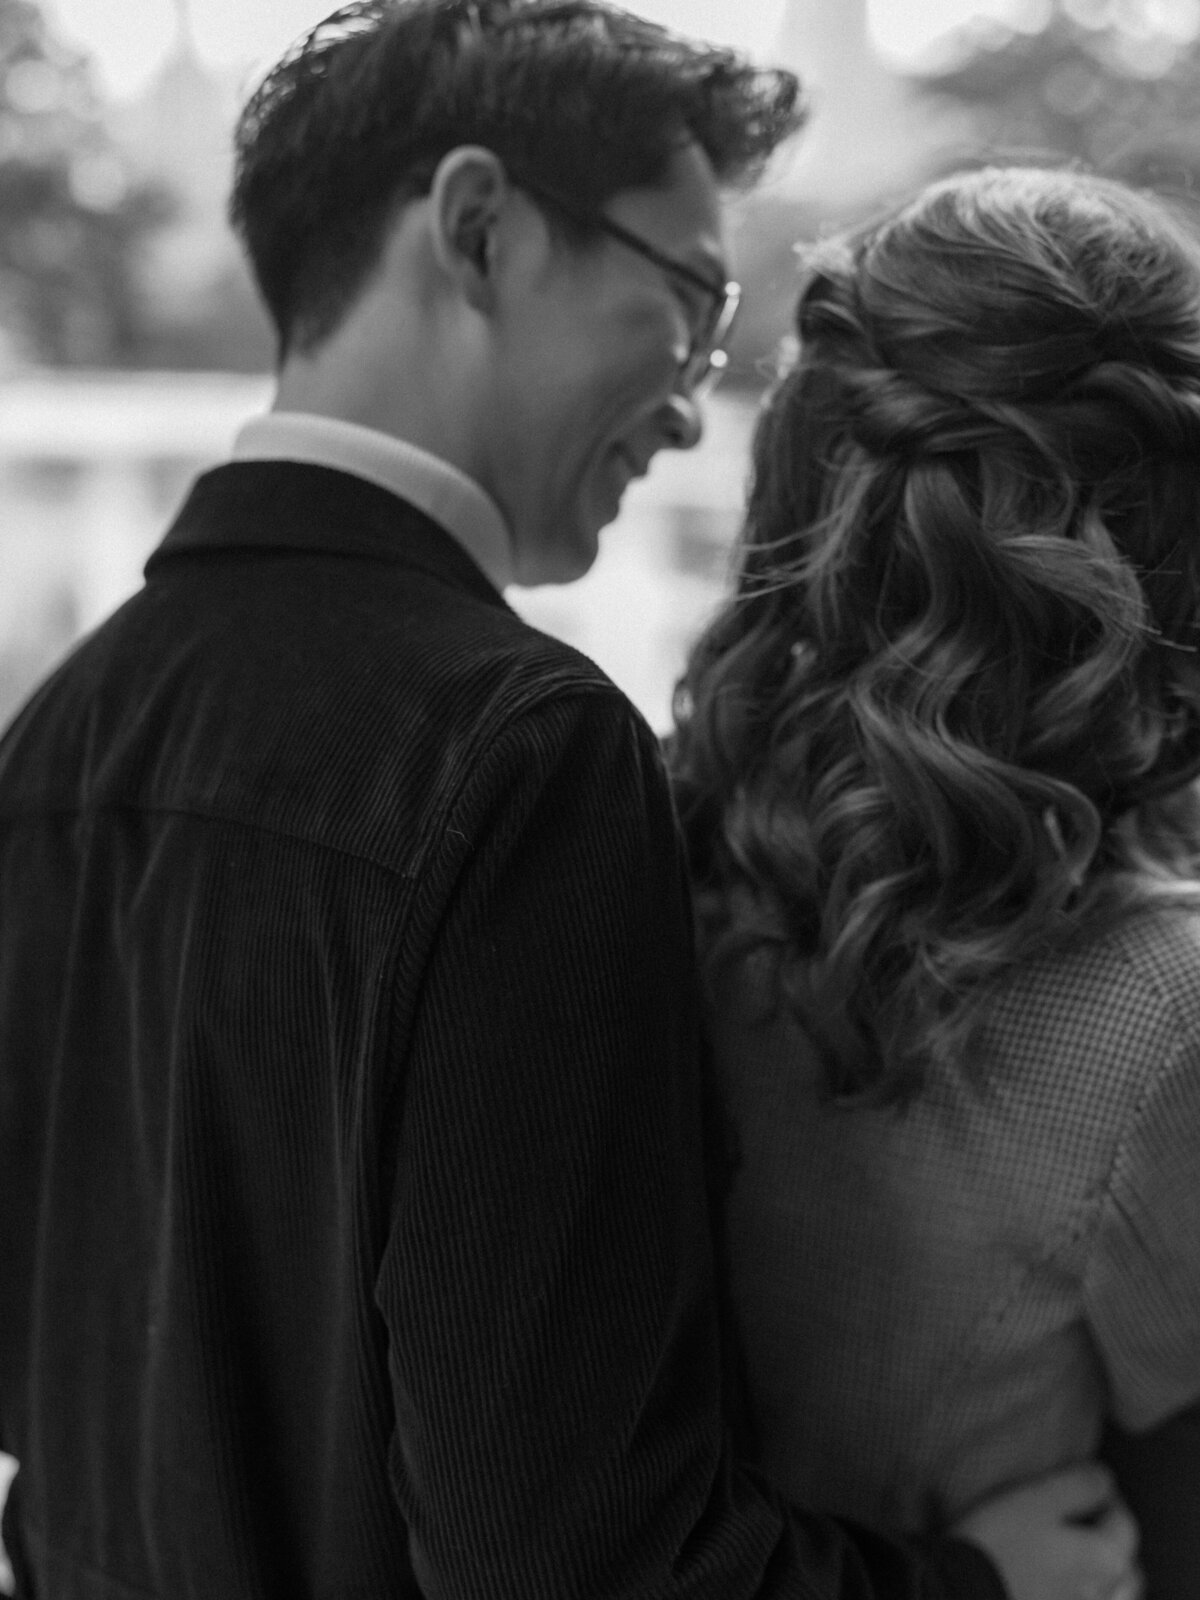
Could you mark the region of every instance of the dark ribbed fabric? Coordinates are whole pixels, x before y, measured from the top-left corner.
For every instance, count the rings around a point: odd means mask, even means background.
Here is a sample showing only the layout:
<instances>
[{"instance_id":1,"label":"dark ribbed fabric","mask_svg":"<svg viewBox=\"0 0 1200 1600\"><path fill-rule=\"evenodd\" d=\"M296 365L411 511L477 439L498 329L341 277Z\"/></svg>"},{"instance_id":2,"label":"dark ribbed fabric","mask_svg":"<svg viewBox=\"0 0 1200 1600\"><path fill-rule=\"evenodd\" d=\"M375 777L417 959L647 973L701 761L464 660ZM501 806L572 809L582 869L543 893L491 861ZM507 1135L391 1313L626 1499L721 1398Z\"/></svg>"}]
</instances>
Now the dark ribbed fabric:
<instances>
[{"instance_id":1,"label":"dark ribbed fabric","mask_svg":"<svg viewBox=\"0 0 1200 1600\"><path fill-rule=\"evenodd\" d=\"M147 584L38 691L0 745L0 1445L22 1462L7 1527L27 1594L42 1600L433 1600L1001 1596L989 1564L965 1546L918 1551L787 1513L724 1453L696 1067L696 1019L685 889L666 785L652 734L596 667L523 625L446 534L384 491L323 467L239 462L202 477L147 571Z\"/></svg>"},{"instance_id":2,"label":"dark ribbed fabric","mask_svg":"<svg viewBox=\"0 0 1200 1600\"><path fill-rule=\"evenodd\" d=\"M1200 1581L1200 1404L1170 1418L1148 1433L1133 1435L1110 1426L1102 1445L1101 1455L1116 1472L1120 1488L1141 1528L1139 1559L1147 1580L1148 1600L1195 1600Z\"/></svg>"}]
</instances>

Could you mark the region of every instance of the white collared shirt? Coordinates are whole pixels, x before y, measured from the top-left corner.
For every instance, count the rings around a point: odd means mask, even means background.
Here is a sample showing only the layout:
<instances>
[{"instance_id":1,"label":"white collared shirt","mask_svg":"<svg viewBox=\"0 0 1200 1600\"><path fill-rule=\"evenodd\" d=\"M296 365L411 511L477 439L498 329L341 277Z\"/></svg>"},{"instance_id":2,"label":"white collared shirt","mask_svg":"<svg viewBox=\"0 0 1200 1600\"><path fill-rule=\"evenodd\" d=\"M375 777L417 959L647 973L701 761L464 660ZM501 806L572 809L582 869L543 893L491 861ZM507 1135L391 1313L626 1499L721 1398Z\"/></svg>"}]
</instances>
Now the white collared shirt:
<instances>
[{"instance_id":1,"label":"white collared shirt","mask_svg":"<svg viewBox=\"0 0 1200 1600\"><path fill-rule=\"evenodd\" d=\"M356 475L407 500L452 535L500 591L514 580L514 557L509 529L496 503L472 478L428 451L369 427L321 415L284 411L266 413L245 424L234 439L233 460L289 460L328 467Z\"/></svg>"}]
</instances>

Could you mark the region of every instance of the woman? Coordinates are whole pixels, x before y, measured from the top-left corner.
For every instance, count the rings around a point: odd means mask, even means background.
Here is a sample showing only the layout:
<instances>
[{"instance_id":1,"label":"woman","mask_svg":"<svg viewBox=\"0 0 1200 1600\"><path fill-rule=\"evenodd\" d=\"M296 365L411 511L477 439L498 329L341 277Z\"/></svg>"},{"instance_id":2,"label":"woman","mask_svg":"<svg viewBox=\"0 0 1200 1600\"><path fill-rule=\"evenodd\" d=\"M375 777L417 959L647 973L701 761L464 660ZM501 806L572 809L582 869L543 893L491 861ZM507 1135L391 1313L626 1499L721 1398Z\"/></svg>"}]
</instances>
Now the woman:
<instances>
[{"instance_id":1,"label":"woman","mask_svg":"<svg viewBox=\"0 0 1200 1600\"><path fill-rule=\"evenodd\" d=\"M673 758L692 849L713 1016L716 1074L731 1150L725 1209L730 1290L758 1456L787 1490L830 1511L920 1529L945 1524L993 1488L1095 1453L1106 1419L1137 1433L1183 1411L1200 1396L1200 803L1193 781L1200 762L1200 246L1157 200L1077 172L1008 167L948 179L884 222L822 250L800 295L797 356L762 415L736 594L697 644L681 688ZM1200 1554L1191 1568L1178 1592L1200 1594ZM1200 1484L1182 1519L1200 1533ZM1165 1546L1145 1559L1164 1584Z\"/></svg>"}]
</instances>

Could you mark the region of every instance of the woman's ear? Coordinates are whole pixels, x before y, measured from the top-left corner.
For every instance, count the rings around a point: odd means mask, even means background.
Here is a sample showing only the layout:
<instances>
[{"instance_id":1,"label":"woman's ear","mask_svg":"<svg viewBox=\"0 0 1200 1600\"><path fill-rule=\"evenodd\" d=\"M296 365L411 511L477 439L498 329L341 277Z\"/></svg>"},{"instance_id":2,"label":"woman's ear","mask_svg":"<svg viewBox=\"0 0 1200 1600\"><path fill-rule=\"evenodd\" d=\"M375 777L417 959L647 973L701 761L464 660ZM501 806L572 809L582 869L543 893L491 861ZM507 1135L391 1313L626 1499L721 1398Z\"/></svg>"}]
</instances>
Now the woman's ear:
<instances>
[{"instance_id":1,"label":"woman's ear","mask_svg":"<svg viewBox=\"0 0 1200 1600\"><path fill-rule=\"evenodd\" d=\"M435 257L442 271L457 284L463 296L477 311L490 311L496 295L497 228L511 188L501 160L490 150L476 146L460 146L449 152L438 165L430 189L432 239Z\"/></svg>"}]
</instances>

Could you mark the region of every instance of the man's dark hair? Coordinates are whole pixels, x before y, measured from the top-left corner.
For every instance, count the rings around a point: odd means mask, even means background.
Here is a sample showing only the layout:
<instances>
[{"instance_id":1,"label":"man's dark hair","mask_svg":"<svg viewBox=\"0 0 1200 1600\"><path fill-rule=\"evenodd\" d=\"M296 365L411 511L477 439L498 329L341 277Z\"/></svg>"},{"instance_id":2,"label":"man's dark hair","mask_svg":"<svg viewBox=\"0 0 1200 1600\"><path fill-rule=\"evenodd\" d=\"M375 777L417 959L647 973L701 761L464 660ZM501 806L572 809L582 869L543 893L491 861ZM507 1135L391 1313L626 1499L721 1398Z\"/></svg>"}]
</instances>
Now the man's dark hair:
<instances>
[{"instance_id":1,"label":"man's dark hair","mask_svg":"<svg viewBox=\"0 0 1200 1600\"><path fill-rule=\"evenodd\" d=\"M660 182L675 150L689 138L703 148L723 186L753 181L772 152L803 121L798 82L790 72L759 70L735 53L686 40L600 0L355 0L323 21L286 54L261 83L241 115L236 138L236 172L230 212L279 335L281 351L314 347L335 327L374 267L395 207L426 192L441 157L460 144L490 148L515 175L570 199L575 209L598 210L615 192ZM555 215L554 226L570 231L569 221Z\"/></svg>"}]
</instances>

